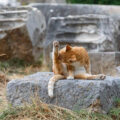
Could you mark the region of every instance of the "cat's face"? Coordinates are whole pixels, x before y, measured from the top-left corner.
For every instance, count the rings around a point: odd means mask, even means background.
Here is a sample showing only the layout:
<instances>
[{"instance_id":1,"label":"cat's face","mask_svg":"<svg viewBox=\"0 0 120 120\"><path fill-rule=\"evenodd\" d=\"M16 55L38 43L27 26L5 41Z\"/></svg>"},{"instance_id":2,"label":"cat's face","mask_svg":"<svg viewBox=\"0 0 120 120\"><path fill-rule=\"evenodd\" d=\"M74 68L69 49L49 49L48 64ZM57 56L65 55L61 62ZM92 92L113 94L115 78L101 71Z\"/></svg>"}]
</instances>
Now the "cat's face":
<instances>
[{"instance_id":1,"label":"cat's face","mask_svg":"<svg viewBox=\"0 0 120 120\"><path fill-rule=\"evenodd\" d=\"M61 50L59 54L59 58L62 62L67 64L71 64L77 61L76 56L72 50L72 47L68 45L66 45L66 47Z\"/></svg>"}]
</instances>

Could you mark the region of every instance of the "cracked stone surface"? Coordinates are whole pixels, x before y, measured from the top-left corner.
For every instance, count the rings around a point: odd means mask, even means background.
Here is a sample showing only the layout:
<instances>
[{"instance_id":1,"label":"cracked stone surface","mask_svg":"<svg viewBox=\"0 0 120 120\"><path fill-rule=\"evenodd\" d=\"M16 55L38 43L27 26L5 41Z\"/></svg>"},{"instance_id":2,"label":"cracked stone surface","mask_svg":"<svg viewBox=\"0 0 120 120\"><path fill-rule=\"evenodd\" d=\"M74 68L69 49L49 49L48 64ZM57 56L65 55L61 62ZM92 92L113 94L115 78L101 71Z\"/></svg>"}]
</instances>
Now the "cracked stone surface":
<instances>
[{"instance_id":1,"label":"cracked stone surface","mask_svg":"<svg viewBox=\"0 0 120 120\"><path fill-rule=\"evenodd\" d=\"M37 94L43 102L53 104L64 107L70 109L75 110L79 110L83 108L87 108L91 106L98 98L100 102L100 106L103 111L108 112L113 105L114 105L114 101L116 98L120 98L120 78L118 78L107 76L105 80L59 80L55 85L54 94L54 98L49 98L47 90L48 81L53 75L53 73L51 72L39 72L25 77L22 79L18 79L10 81L7 85L7 98L10 103L14 106L20 106L24 104L26 102L31 103L32 99L36 97L34 96Z\"/></svg>"}]
</instances>

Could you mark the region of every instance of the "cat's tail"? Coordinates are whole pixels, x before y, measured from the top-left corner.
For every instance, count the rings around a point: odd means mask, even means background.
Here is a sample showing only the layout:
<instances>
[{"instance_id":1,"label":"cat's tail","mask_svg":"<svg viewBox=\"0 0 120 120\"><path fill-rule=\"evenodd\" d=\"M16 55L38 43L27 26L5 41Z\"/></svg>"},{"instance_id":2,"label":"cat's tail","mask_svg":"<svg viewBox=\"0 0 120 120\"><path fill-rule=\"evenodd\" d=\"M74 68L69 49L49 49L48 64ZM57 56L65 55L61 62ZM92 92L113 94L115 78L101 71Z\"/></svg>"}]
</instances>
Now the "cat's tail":
<instances>
[{"instance_id":1,"label":"cat's tail","mask_svg":"<svg viewBox=\"0 0 120 120\"><path fill-rule=\"evenodd\" d=\"M48 93L49 97L53 98L54 95L53 94L54 86L55 82L61 79L65 79L65 76L61 75L57 74L59 75L55 75L49 80L48 85Z\"/></svg>"}]
</instances>

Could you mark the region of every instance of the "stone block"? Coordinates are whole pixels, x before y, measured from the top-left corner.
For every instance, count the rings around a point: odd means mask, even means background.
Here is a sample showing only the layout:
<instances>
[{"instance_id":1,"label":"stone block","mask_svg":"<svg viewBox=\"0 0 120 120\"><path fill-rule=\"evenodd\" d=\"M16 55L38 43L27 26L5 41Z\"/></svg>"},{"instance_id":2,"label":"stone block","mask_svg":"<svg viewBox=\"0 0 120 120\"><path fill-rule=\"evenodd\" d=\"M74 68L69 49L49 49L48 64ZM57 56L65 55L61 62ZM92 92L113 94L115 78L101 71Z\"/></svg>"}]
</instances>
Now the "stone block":
<instances>
[{"instance_id":1,"label":"stone block","mask_svg":"<svg viewBox=\"0 0 120 120\"><path fill-rule=\"evenodd\" d=\"M89 52L90 59L91 63L91 70L92 74L100 74L100 73L102 74L116 76L120 76L119 71L117 69L118 66L120 66L120 52Z\"/></svg>"},{"instance_id":2,"label":"stone block","mask_svg":"<svg viewBox=\"0 0 120 120\"><path fill-rule=\"evenodd\" d=\"M57 105L63 107L73 110L79 110L84 108L88 108L92 106L94 104L96 104L100 111L103 111L107 113L114 104L114 100L117 98L120 98L120 78L116 77L117 78L113 77L107 76L105 80L82 80L78 79L74 80L60 80L56 83L54 91L54 95L55 97L51 99L48 95L47 88L48 83L49 79L53 76L53 73L47 72L39 72L32 75L27 76L21 79L18 79L10 81L7 85L7 98L10 103L14 106L19 106L24 105L25 102L31 103L36 94L40 99L41 100L46 103L51 104ZM97 104L97 101L99 101L99 104Z\"/></svg>"},{"instance_id":3,"label":"stone block","mask_svg":"<svg viewBox=\"0 0 120 120\"><path fill-rule=\"evenodd\" d=\"M8 8L6 8L0 9L0 60L5 60L13 58L17 58L26 60L27 61L37 61L43 48L42 45L43 42L45 37L46 26L45 19L41 12L35 8L27 7L13 7L15 8L10 7Z\"/></svg>"}]
</instances>

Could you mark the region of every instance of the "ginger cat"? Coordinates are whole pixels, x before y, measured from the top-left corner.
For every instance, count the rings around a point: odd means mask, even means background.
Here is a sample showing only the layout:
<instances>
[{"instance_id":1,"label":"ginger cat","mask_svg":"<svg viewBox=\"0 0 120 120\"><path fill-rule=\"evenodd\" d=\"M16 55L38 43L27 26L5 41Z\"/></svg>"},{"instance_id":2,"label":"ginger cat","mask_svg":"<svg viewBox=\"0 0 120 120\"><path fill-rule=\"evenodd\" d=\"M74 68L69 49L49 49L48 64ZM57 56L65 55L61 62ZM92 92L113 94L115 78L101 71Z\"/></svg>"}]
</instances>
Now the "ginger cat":
<instances>
[{"instance_id":1,"label":"ginger cat","mask_svg":"<svg viewBox=\"0 0 120 120\"><path fill-rule=\"evenodd\" d=\"M85 80L90 79L88 80L97 79L103 79L101 80L105 79L105 75L100 74L96 75L91 75L90 72L90 62L88 54L86 50L84 49L86 48L80 47L72 47L68 45L60 50L59 49L59 42L55 41L53 43L53 68L54 76L49 80L48 87L48 94L51 98L53 97L53 93L54 87L55 82L61 79L75 79L73 78L78 79L87 79ZM79 68L84 67L86 71L86 73L82 68L82 70Z\"/></svg>"},{"instance_id":2,"label":"ginger cat","mask_svg":"<svg viewBox=\"0 0 120 120\"><path fill-rule=\"evenodd\" d=\"M91 73L90 66L90 62L88 54L85 48L81 47L72 47L68 45L65 45L67 46L59 51L59 55L58 57L60 61L61 59L61 62L66 64L67 68L68 75L67 79L74 79L74 75L79 73L78 72L79 70L81 74L82 71L83 72L84 72L85 74L84 67L87 73ZM82 67L83 69L78 69Z\"/></svg>"}]
</instances>

